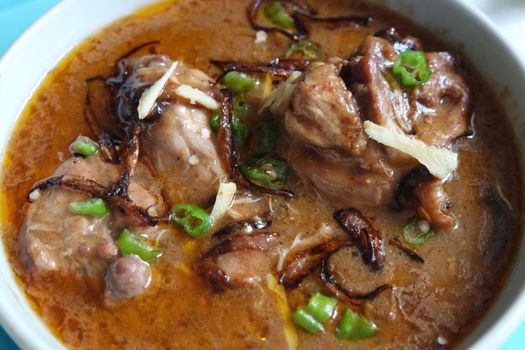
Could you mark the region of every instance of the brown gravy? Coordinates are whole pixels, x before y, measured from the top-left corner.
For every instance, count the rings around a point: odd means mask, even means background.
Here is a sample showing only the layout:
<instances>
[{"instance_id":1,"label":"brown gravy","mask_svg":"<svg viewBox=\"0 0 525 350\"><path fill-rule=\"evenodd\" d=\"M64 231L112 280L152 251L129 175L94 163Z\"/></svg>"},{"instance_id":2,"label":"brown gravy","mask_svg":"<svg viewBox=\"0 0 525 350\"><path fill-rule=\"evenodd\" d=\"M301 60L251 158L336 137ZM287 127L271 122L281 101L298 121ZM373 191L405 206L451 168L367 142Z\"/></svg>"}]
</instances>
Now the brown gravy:
<instances>
[{"instance_id":1,"label":"brown gravy","mask_svg":"<svg viewBox=\"0 0 525 350\"><path fill-rule=\"evenodd\" d=\"M90 135L82 118L86 91L85 79L97 75L109 76L113 62L130 49L146 41L161 40L156 51L195 66L215 76L219 72L208 63L210 59L228 60L267 61L287 50L288 41L282 37L270 35L265 45L254 45L255 34L246 21L244 0L212 1L182 0L153 6L112 24L83 43L52 71L28 104L12 136L3 164L2 195L6 210L2 223L2 233L13 267L34 307L56 335L69 347L81 349L235 349L246 348L284 349L288 347L283 329L284 321L276 296L264 283L257 287L233 289L220 294L214 293L194 269L194 262L203 250L203 243L192 239L174 225L170 230L167 244L171 247L155 265L154 282L145 295L111 307L102 306L98 296L84 284L57 277L41 280L37 284L25 273L18 254L17 235L25 216L27 193L34 182L52 174L67 154L67 147L79 134ZM487 309L504 281L520 227L519 216L522 210L520 171L512 130L496 99L487 89L475 88L473 92L472 114L475 136L458 139L454 147L460 154L460 166L455 178L445 185L452 204L451 210L459 224L455 230L438 234L419 249L426 264L415 264L393 246L385 245L387 257L384 272L396 287L363 307L362 312L380 326L381 330L374 338L358 342L337 341L331 329L321 335L313 335L297 330L300 349L338 348L442 348L437 341L438 336L444 337L452 347L467 333ZM421 37L427 50L446 48L426 31L387 11L358 2L312 0L307 2L327 16L346 14L372 14L375 20L369 27L332 30L319 28L312 31L311 41L320 42L327 56L347 57L365 37L382 28L394 26L402 33ZM299 195L297 200L288 203L276 198L272 230L288 234L291 242L298 232L307 237L318 233L322 222L330 221L335 208L323 202L297 184L293 188ZM385 209L365 212L386 239L395 238L411 213ZM317 276L311 276L300 287L286 295L291 309L304 304L311 292L317 290ZM366 276L366 268L357 263L348 252L342 252L333 258L345 275L360 278ZM470 85L483 86L471 71L466 76Z\"/></svg>"}]
</instances>

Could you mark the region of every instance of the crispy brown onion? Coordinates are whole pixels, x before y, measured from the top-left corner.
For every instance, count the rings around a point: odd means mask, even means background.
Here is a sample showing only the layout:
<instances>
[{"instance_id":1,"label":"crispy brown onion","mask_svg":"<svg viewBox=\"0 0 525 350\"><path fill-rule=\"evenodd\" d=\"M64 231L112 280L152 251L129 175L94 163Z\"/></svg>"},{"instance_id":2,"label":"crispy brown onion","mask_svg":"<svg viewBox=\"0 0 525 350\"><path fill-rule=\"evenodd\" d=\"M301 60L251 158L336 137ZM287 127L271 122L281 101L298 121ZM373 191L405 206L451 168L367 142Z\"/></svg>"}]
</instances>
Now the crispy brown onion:
<instances>
[{"instance_id":1,"label":"crispy brown onion","mask_svg":"<svg viewBox=\"0 0 525 350\"><path fill-rule=\"evenodd\" d=\"M448 213L449 204L447 196L444 191L442 183L431 175L425 167L418 167L405 176L396 187L395 194L394 208L400 210L406 207L411 207L418 211L419 215L423 218L429 221L435 226L441 229L450 230L454 228L455 224L455 218Z\"/></svg>"},{"instance_id":2,"label":"crispy brown onion","mask_svg":"<svg viewBox=\"0 0 525 350\"><path fill-rule=\"evenodd\" d=\"M400 210L407 206L412 205L416 197L417 190L422 183L435 180L434 178L428 171L425 167L418 167L412 171L402 178L398 185L396 186L395 193L394 205L396 210Z\"/></svg>"},{"instance_id":3,"label":"crispy brown onion","mask_svg":"<svg viewBox=\"0 0 525 350\"><path fill-rule=\"evenodd\" d=\"M108 193L113 196L128 197L128 192L130 180L133 175L138 162L140 147L140 140L141 128L138 123L135 123L130 127L129 132L128 140L126 143L124 161L124 170L121 177L118 182L111 186Z\"/></svg>"},{"instance_id":4,"label":"crispy brown onion","mask_svg":"<svg viewBox=\"0 0 525 350\"><path fill-rule=\"evenodd\" d=\"M260 219L256 219L244 221L235 222L226 226L213 234L213 238L223 238L228 236L233 233L248 230L252 230L250 231L265 229L271 226L272 223L271 218L262 218Z\"/></svg>"},{"instance_id":5,"label":"crispy brown onion","mask_svg":"<svg viewBox=\"0 0 525 350\"><path fill-rule=\"evenodd\" d=\"M291 40L295 41L306 38L307 32L301 32L298 27L297 33L293 33L285 30L278 27L268 27L257 24L257 15L260 7L265 0L252 0L250 4L247 9L247 17L251 27L257 31L261 30L267 32L274 32L279 33L283 35Z\"/></svg>"},{"instance_id":6,"label":"crispy brown onion","mask_svg":"<svg viewBox=\"0 0 525 350\"><path fill-rule=\"evenodd\" d=\"M370 16L346 16L327 18L316 17L317 11L300 1L294 0L286 0L281 1L290 4L293 9L291 12L291 16L295 24L296 32L292 32L276 27L268 27L257 24L257 15L262 3L267 0L252 0L247 9L247 18L252 28L257 31L260 30L268 32L275 32L283 35L291 40L296 41L307 38L308 36L308 31L305 24L307 22L316 22L330 28L334 28L349 25L357 25L366 26L374 19Z\"/></svg>"},{"instance_id":7,"label":"crispy brown onion","mask_svg":"<svg viewBox=\"0 0 525 350\"><path fill-rule=\"evenodd\" d=\"M333 214L334 218L344 229L348 236L335 238L298 253L290 260L286 264L281 274L280 283L287 288L295 288L316 268L320 265L322 261L341 248L353 244L359 247L364 261L372 266L375 270L379 270L383 267L384 261L384 251L382 239L378 232L368 220L358 211L354 209L340 209Z\"/></svg>"},{"instance_id":8,"label":"crispy brown onion","mask_svg":"<svg viewBox=\"0 0 525 350\"><path fill-rule=\"evenodd\" d=\"M402 242L398 239L397 238L389 240L389 244L398 248L404 253L411 259L417 262L424 264L424 260L418 252Z\"/></svg>"},{"instance_id":9,"label":"crispy brown onion","mask_svg":"<svg viewBox=\"0 0 525 350\"><path fill-rule=\"evenodd\" d=\"M316 268L321 264L321 261L343 246L349 244L349 241L342 238L335 238L304 251L300 252L293 257L286 265L281 274L279 281L285 288L295 288Z\"/></svg>"},{"instance_id":10,"label":"crispy brown onion","mask_svg":"<svg viewBox=\"0 0 525 350\"><path fill-rule=\"evenodd\" d=\"M98 140L100 153L104 161L114 163L119 163L119 156L118 151L120 142L104 131L99 122L93 106L91 87L92 83L105 80L105 78L97 76L87 79L88 89L85 99L85 107L83 112L84 120L94 135L96 135Z\"/></svg>"},{"instance_id":11,"label":"crispy brown onion","mask_svg":"<svg viewBox=\"0 0 525 350\"><path fill-rule=\"evenodd\" d=\"M320 277L329 291L336 297L341 300L349 302L356 305L362 305L365 301L373 299L386 290L394 288L392 284L387 284L381 285L369 292L364 294L358 293L354 293L347 290L340 284L330 270L330 257L339 250L337 249L321 261L321 268Z\"/></svg>"},{"instance_id":12,"label":"crispy brown onion","mask_svg":"<svg viewBox=\"0 0 525 350\"><path fill-rule=\"evenodd\" d=\"M201 257L205 259L218 256L224 254L235 251L244 251L248 250L267 251L277 243L277 234L272 232L256 232L258 233L244 234L239 234L229 237L216 245Z\"/></svg>"},{"instance_id":13,"label":"crispy brown onion","mask_svg":"<svg viewBox=\"0 0 525 350\"><path fill-rule=\"evenodd\" d=\"M120 208L127 214L137 218L151 226L155 226L160 223L169 221L169 217L153 217L148 214L146 210L137 206L131 199L113 194L105 187L92 180L78 176L66 175L61 176L56 176L48 178L35 184L29 193L37 189L44 190L53 187L61 187L76 191L88 193L93 197L102 198Z\"/></svg>"},{"instance_id":14,"label":"crispy brown onion","mask_svg":"<svg viewBox=\"0 0 525 350\"><path fill-rule=\"evenodd\" d=\"M364 261L376 270L382 269L385 255L384 250L383 241L380 234L370 221L356 209L349 208L337 210L333 215L334 218L350 237L351 241L358 247L361 252L361 255Z\"/></svg>"},{"instance_id":15,"label":"crispy brown onion","mask_svg":"<svg viewBox=\"0 0 525 350\"><path fill-rule=\"evenodd\" d=\"M125 130L126 138L125 142L117 140L105 131L100 124L93 107L92 94L90 88L92 83L101 81L105 83L105 87L119 88L125 81L129 73L126 64L125 59L147 46L159 44L159 41L150 41L135 47L117 59L114 65L119 72L117 76L107 78L96 76L86 79L88 86L85 101L84 118L87 125L98 138L99 148L102 159L107 162L119 163L123 152L124 169L118 181L107 188L92 180L77 176L66 175L51 177L36 184L29 193L36 189L46 189L52 187L61 187L87 193L94 197L102 198L120 208L126 213L135 217L149 225L154 226L161 222L169 222L169 216L159 217L151 217L145 209L139 207L128 197L129 184L137 166L140 150L140 144L141 126L140 122L134 121L125 124L121 117L116 119L120 126Z\"/></svg>"},{"instance_id":16,"label":"crispy brown onion","mask_svg":"<svg viewBox=\"0 0 525 350\"><path fill-rule=\"evenodd\" d=\"M295 71L301 71L305 70L310 61L302 60L292 60L276 58L271 61L272 62L267 63L227 61L212 60L209 62L224 71L217 79L216 82L220 81L229 71L236 71L248 73L268 73L280 78L287 78Z\"/></svg>"},{"instance_id":17,"label":"crispy brown onion","mask_svg":"<svg viewBox=\"0 0 525 350\"><path fill-rule=\"evenodd\" d=\"M214 292L221 292L233 286L231 278L222 270L217 265L216 258L221 255L236 251L252 251L267 252L277 244L277 233L258 232L250 234L238 234L230 237L219 243L213 247L206 253L202 257L202 259L199 264L199 270L211 286Z\"/></svg>"},{"instance_id":18,"label":"crispy brown onion","mask_svg":"<svg viewBox=\"0 0 525 350\"><path fill-rule=\"evenodd\" d=\"M221 110L220 127L218 133L218 149L224 165L229 171L234 181L239 185L260 193L265 193L280 196L287 198L293 198L294 195L290 191L279 189L268 188L260 186L251 182L245 178L240 169L239 160L239 154L236 147L232 124L232 96L230 91L226 90L222 90Z\"/></svg>"}]
</instances>

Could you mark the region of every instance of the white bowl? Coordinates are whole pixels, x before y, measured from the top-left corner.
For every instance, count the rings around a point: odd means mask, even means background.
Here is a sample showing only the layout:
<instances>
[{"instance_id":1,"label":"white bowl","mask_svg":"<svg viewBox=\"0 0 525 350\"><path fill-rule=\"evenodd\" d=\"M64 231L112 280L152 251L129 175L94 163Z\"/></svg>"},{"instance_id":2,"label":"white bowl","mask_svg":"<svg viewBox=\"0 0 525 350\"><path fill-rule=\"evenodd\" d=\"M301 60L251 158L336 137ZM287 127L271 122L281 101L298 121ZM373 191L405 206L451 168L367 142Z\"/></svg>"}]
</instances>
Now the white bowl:
<instances>
[{"instance_id":1,"label":"white bowl","mask_svg":"<svg viewBox=\"0 0 525 350\"><path fill-rule=\"evenodd\" d=\"M76 45L102 27L152 1L148 0L64 0L36 23L13 45L0 62L0 104L1 108L0 153L3 157L6 145L17 118L28 100L47 73ZM498 34L490 21L479 11L455 0L374 0L406 15L437 33L448 42L461 48L465 56L493 87L495 92L502 97L502 102L517 134L521 153L522 165L525 152L525 70L510 48ZM46 326L32 310L14 277L2 246L0 250L0 322L22 349L64 349L63 345L50 333ZM521 240L519 255L506 286L488 313L472 334L463 342L462 347L472 349L497 349L525 316L525 242Z\"/></svg>"}]
</instances>

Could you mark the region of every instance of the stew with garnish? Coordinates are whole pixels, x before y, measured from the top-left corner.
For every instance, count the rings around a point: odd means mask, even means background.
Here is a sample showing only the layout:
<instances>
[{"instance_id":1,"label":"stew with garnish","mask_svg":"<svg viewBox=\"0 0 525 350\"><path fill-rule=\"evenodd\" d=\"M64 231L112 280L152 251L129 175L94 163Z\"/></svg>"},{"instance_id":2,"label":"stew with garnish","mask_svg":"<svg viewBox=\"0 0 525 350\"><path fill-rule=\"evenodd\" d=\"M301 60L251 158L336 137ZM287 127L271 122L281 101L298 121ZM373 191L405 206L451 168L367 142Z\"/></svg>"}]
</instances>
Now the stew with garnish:
<instances>
[{"instance_id":1,"label":"stew with garnish","mask_svg":"<svg viewBox=\"0 0 525 350\"><path fill-rule=\"evenodd\" d=\"M29 102L13 133L3 165L2 190L5 213L1 228L10 262L36 312L67 347L81 349L435 349L455 347L473 329L497 295L511 266L521 227L522 196L519 165L513 130L491 89L458 53L432 34L400 15L362 1L280 0L179 1L156 4L112 24L78 46L51 72Z\"/></svg>"}]
</instances>

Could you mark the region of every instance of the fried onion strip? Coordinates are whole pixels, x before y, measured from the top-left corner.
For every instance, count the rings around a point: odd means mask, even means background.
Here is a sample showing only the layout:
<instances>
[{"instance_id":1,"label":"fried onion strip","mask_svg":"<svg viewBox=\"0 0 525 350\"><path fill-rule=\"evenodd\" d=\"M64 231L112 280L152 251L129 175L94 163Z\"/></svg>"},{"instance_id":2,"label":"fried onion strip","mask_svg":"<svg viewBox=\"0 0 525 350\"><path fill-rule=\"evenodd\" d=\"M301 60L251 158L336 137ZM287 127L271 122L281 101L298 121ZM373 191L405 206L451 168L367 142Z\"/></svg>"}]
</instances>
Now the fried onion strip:
<instances>
[{"instance_id":1,"label":"fried onion strip","mask_svg":"<svg viewBox=\"0 0 525 350\"><path fill-rule=\"evenodd\" d=\"M226 168L229 169L230 174L235 182L239 185L260 193L263 193L280 196L287 198L292 198L294 195L290 192L286 190L262 187L249 181L249 180L245 178L240 169L239 160L239 154L236 147L234 134L232 124L232 94L227 90L222 90L221 110L220 127L218 133L218 147L220 155Z\"/></svg>"}]
</instances>

